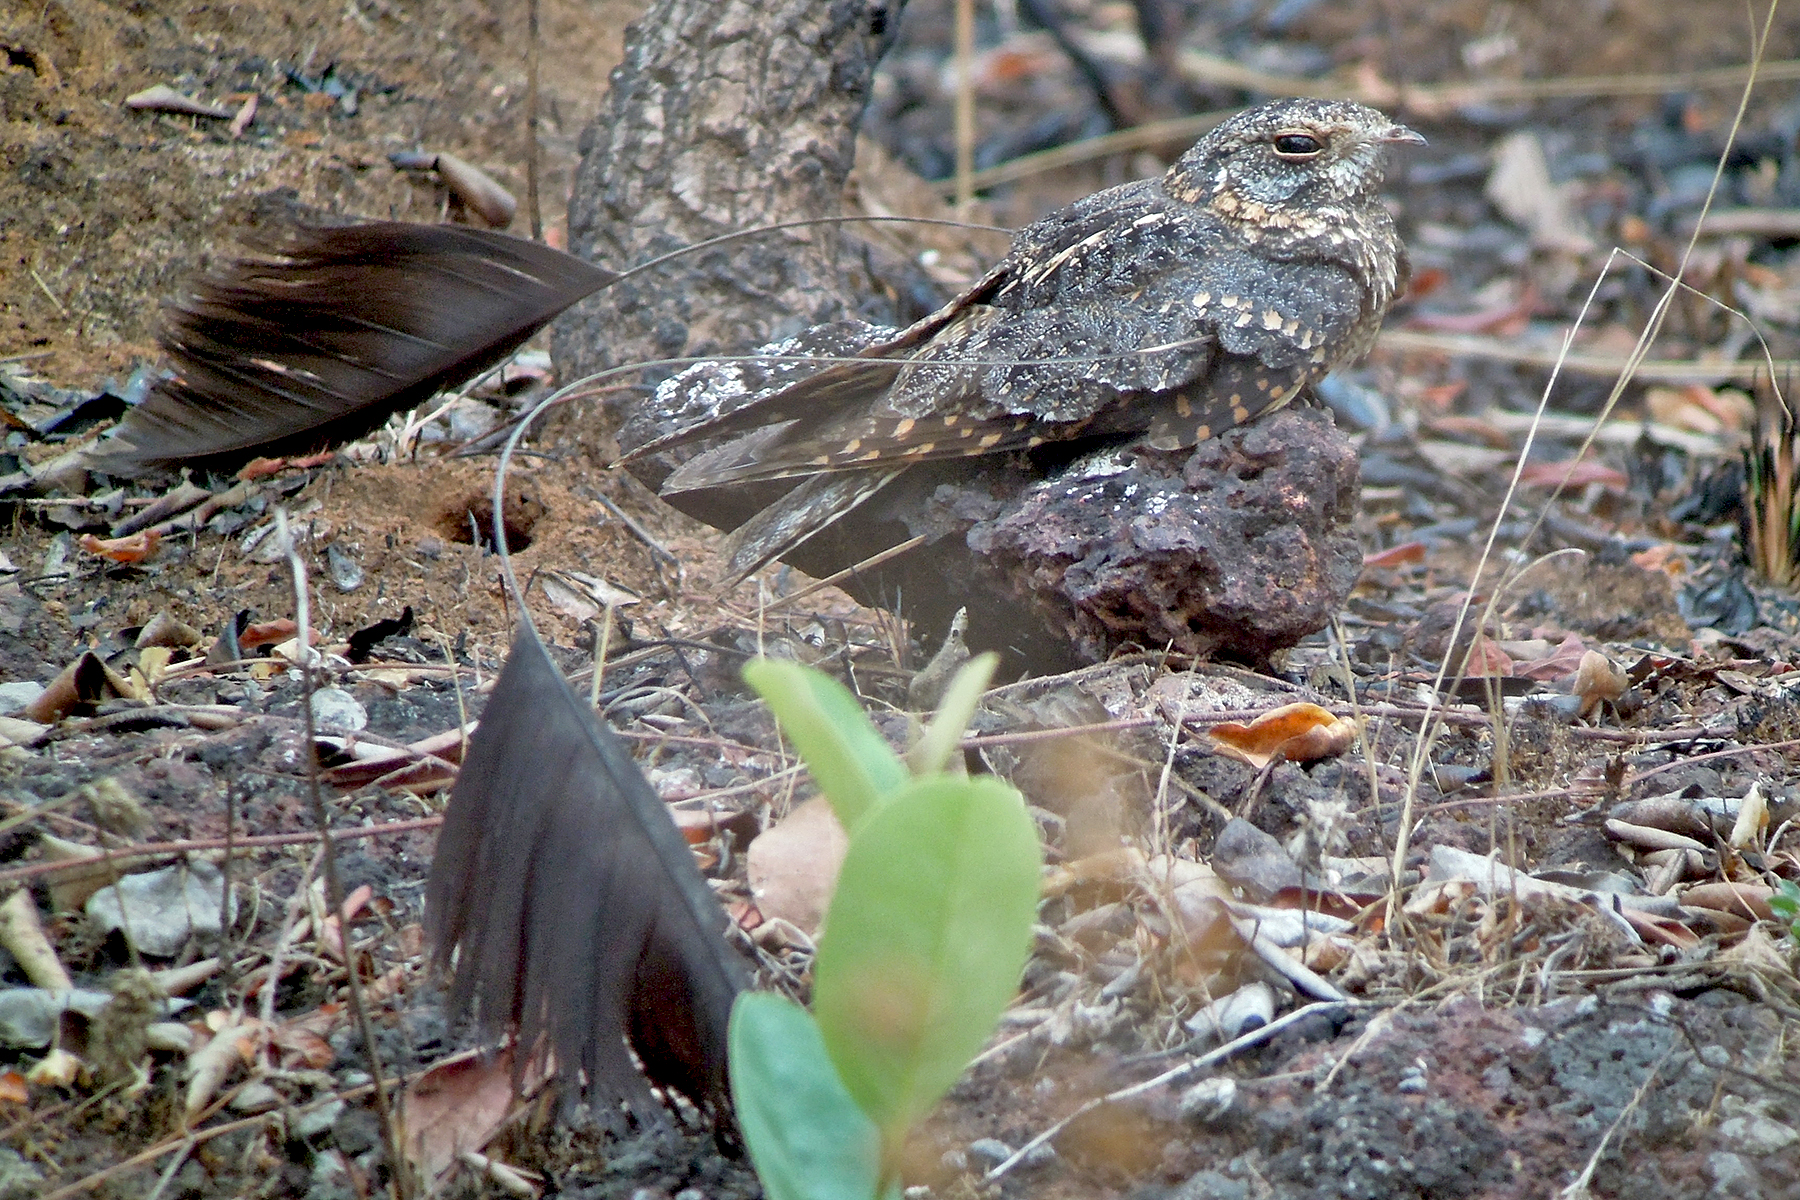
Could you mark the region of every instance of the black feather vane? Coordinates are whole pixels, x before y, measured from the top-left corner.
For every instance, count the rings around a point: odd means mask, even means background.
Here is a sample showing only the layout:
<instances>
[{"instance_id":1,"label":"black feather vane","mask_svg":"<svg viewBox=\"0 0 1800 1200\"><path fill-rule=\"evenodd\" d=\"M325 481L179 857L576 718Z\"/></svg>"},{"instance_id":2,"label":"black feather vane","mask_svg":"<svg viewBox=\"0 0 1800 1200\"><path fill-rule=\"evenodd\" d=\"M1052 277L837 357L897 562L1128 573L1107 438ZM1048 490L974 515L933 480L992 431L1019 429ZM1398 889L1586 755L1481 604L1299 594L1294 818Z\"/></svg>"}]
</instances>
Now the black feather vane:
<instances>
[{"instance_id":1,"label":"black feather vane","mask_svg":"<svg viewBox=\"0 0 1800 1200\"><path fill-rule=\"evenodd\" d=\"M558 1076L571 1081L579 1068L594 1112L617 1130L625 1109L642 1127L668 1128L668 1119L645 1080L680 1093L716 1119L730 1113L725 1041L732 1002L747 984L745 966L723 937L728 921L666 809L623 746L569 688L531 629L522 627L473 737L439 839L428 885L426 925L436 963L452 973L451 1004L458 1015L474 1011L486 1035L515 1035L519 1068L537 1047L554 1052Z\"/></svg>"},{"instance_id":2,"label":"black feather vane","mask_svg":"<svg viewBox=\"0 0 1800 1200\"><path fill-rule=\"evenodd\" d=\"M177 465L235 466L255 455L305 452L364 435L387 419L499 363L565 308L614 281L618 275L540 243L461 226L376 222L338 227L288 226L250 243L252 254L195 283L189 294L165 311L159 338L174 370L112 433L83 452L80 466L130 476Z\"/></svg>"}]
</instances>

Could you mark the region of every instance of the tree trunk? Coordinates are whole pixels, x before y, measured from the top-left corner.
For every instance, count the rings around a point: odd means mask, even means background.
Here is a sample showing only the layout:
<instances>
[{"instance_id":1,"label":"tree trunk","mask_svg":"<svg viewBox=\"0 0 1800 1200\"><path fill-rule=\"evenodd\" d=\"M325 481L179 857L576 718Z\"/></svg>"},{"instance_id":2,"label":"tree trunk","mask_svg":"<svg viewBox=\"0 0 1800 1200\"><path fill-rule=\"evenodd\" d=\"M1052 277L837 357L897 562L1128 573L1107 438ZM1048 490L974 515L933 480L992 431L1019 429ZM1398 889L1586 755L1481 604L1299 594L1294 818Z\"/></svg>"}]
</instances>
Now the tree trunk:
<instances>
[{"instance_id":1,"label":"tree trunk","mask_svg":"<svg viewBox=\"0 0 1800 1200\"><path fill-rule=\"evenodd\" d=\"M609 93L597 119L584 133L570 212L570 250L616 270L722 234L787 220L837 214L854 155L855 134L876 64L890 37L902 0L657 0L628 32L624 61L612 73ZM610 366L669 357L740 353L814 324L853 314L891 323L896 318L869 270L859 237L827 225L766 235L721 246L595 296L561 319L552 342L561 377L568 380ZM592 411L572 417L585 435L597 424Z\"/></svg>"}]
</instances>

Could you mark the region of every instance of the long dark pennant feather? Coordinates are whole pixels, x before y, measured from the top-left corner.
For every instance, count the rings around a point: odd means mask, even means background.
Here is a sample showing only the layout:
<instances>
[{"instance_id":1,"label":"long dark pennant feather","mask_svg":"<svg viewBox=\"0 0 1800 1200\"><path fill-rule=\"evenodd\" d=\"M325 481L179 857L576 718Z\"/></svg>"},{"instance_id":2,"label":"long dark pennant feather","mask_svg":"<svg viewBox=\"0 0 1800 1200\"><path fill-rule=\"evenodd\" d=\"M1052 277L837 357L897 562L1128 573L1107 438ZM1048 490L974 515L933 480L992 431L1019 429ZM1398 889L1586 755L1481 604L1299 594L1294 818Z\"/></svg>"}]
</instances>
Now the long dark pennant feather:
<instances>
[{"instance_id":1,"label":"long dark pennant feather","mask_svg":"<svg viewBox=\"0 0 1800 1200\"><path fill-rule=\"evenodd\" d=\"M233 466L256 454L300 453L364 435L387 419L497 364L563 309L614 281L618 275L539 243L467 227L377 222L339 227L289 227L250 244L255 253L198 282L188 296L165 312L160 339L175 372L83 456L83 466L124 476L181 464Z\"/></svg>"},{"instance_id":2,"label":"long dark pennant feather","mask_svg":"<svg viewBox=\"0 0 1800 1200\"><path fill-rule=\"evenodd\" d=\"M529 627L521 630L480 720L453 793L428 883L426 925L436 963L452 973L451 1006L458 1015L474 1011L486 1035L515 1035L520 1065L535 1047L549 1048L565 1081L583 1073L589 1102L601 1119L620 1129L622 1107L643 1127L667 1128L667 1115L644 1080L678 1092L717 1119L729 1113L726 1036L731 1005L746 983L745 967L723 937L728 922L667 811L621 743L572 692Z\"/></svg>"}]
</instances>

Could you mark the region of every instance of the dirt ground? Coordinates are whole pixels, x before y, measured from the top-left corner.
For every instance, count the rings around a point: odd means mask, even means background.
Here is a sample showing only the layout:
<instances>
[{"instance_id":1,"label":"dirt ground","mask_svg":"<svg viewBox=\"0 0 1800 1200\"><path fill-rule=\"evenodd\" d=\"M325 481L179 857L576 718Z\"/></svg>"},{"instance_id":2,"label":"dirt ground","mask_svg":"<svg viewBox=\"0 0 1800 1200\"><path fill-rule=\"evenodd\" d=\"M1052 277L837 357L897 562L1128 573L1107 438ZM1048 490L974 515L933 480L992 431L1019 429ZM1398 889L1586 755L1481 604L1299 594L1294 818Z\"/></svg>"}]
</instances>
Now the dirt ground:
<instances>
[{"instance_id":1,"label":"dirt ground","mask_svg":"<svg viewBox=\"0 0 1800 1200\"><path fill-rule=\"evenodd\" d=\"M1800 873L1791 820L1800 816L1800 600L1745 566L1742 452L1772 391L1757 359L1800 360L1800 10L1777 13L1760 84L1721 175L1719 201L1740 223L1697 242L1645 373L1613 397L1619 367L1683 256L1730 131L1739 85L1683 75L1747 61L1749 22L1734 4L1480 2L1180 5L1180 43L1161 58L1134 39L1148 5L1064 0L1065 31L1117 84L1110 102L1142 122L1239 105L1300 76L1379 86L1432 146L1394 173L1392 194L1416 276L1380 350L1321 397L1361 449L1364 574L1338 623L1257 674L1144 653L994 694L977 719L971 760L1013 778L1036 809L1055 868L1021 995L991 1047L915 1140L908 1196L1156 1199L1800 1196L1795 945L1762 898ZM0 686L51 683L89 649L118 675L43 730L0 725L0 884L24 883L77 987L118 992L134 954L47 879L48 840L223 858L220 839L270 838L233 855L238 913L226 934L143 959L159 972L217 958L165 1024L189 1030L122 1059L105 1018L66 1014L38 1041L14 1033L5 1006L27 972L0 954L0 1196L367 1196L387 1177L362 1046L342 1008L343 948L312 885L310 780L299 682L267 664L200 661L222 633L254 660L295 612L292 577L271 533L280 506L298 529L320 644L370 743L406 747L477 717L515 616L483 529L494 459L448 455L546 385L547 358L530 352L509 378L418 431L400 421L342 456L257 480L138 562L83 551L158 499L144 490L12 503L0 545ZM231 251L233 232L294 208L426 222L463 215L435 175L392 167L392 151L453 152L525 197L525 7L449 2L248 0L183 8L98 0L24 0L0 10L0 476L53 455L155 359L154 312L187 272ZM509 485L508 538L533 617L579 690L607 642L601 703L666 799L754 833L806 793L735 666L770 643L845 677L899 735L910 675L927 654L893 619L776 567L721 596L716 537L602 464L531 443ZM387 1071L418 1074L461 1048L420 954L422 888L452 766L417 752L381 779L328 756L325 794L335 823L370 827L344 854L345 887L369 889L353 928ZM486 1151L564 1196L704 1200L761 1194L749 1173L699 1133L676 1145L617 1139L538 1108L497 1134ZM1053 38L1003 4L980 5L980 170L1108 132L1106 104ZM542 0L539 198L546 238L558 240L577 149L637 4ZM904 165L933 178L950 170L948 3L915 0L875 92L865 131ZM1150 882L1158 856L1216 870L1246 903L1315 904L1345 924L1300 940L1309 975L1286 974ZM1303 699L1361 724L1345 756L1253 766L1219 752L1206 727ZM1151 141L994 185L991 211L1014 225L1093 189L1157 170L1175 148ZM1248 983L1274 984L1277 1014L1318 1005L1222 1062L1096 1106L1213 1046L1201 1012ZM266 1020L252 1051L185 1115L196 1047L234 1019ZM158 84L233 110L257 94L254 123L125 108L124 97ZM739 871L745 837L723 833L701 847L746 930L762 919ZM1487 685L1436 678L1468 594L1494 609L1471 615ZM1267 838L1283 868L1273 884L1220 843L1232 815ZM1535 880L1479 892L1455 855L1496 853ZM302 918L314 925L264 1010L273 945ZM1581 331L1532 442L1528 419L1576 317ZM166 659L138 644L158 616L192 629ZM804 976L804 948L762 931L765 964ZM1411 847L1399 912L1383 872L1403 829ZM505 1191L466 1168L448 1184L460 1196ZM1392 92L1475 80L1477 96ZM1089 730L1069 740L1007 741L1056 726ZM1045 1151L1008 1158L1073 1114ZM1587 90L1515 86L1579 75ZM1699 900L1708 884L1757 901ZM59 1048L86 1066L57 1076Z\"/></svg>"}]
</instances>

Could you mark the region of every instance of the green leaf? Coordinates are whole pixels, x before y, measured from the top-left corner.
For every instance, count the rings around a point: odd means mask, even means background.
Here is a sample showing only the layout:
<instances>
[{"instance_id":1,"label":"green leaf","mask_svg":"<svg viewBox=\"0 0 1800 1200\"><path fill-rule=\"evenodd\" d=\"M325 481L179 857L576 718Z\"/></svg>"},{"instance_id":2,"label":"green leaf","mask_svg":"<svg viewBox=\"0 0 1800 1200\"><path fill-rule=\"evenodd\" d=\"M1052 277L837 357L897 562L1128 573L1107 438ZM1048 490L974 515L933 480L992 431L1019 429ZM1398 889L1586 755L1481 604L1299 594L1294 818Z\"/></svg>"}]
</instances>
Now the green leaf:
<instances>
[{"instance_id":1,"label":"green leaf","mask_svg":"<svg viewBox=\"0 0 1800 1200\"><path fill-rule=\"evenodd\" d=\"M881 1129L887 1146L897 1146L905 1131L934 1105L983 1045L1014 992L1029 949L1043 859L1036 830L1017 791L995 779L939 776L912 781L852 834L815 963L814 1008L826 1048L849 1093Z\"/></svg>"},{"instance_id":2,"label":"green leaf","mask_svg":"<svg viewBox=\"0 0 1800 1200\"><path fill-rule=\"evenodd\" d=\"M1790 921L1800 917L1800 886L1790 880L1782 879L1777 882L1777 890L1768 900L1769 907L1777 916Z\"/></svg>"},{"instance_id":3,"label":"green leaf","mask_svg":"<svg viewBox=\"0 0 1800 1200\"><path fill-rule=\"evenodd\" d=\"M737 999L729 1025L729 1060L733 1100L741 1130L768 1200L872 1200L876 1195L880 1155L880 1133L846 1091L826 1053L817 1024L803 1008L775 993L746 992Z\"/></svg>"},{"instance_id":4,"label":"green leaf","mask_svg":"<svg viewBox=\"0 0 1800 1200\"><path fill-rule=\"evenodd\" d=\"M964 664L949 684L937 712L908 757L915 774L926 775L941 771L958 744L992 678L999 660L997 653L987 651Z\"/></svg>"},{"instance_id":5,"label":"green leaf","mask_svg":"<svg viewBox=\"0 0 1800 1200\"><path fill-rule=\"evenodd\" d=\"M758 658L745 664L743 677L767 702L786 736L793 742L846 831L854 833L860 823L909 778L904 766L866 716L851 693L831 677L801 664Z\"/></svg>"}]
</instances>

